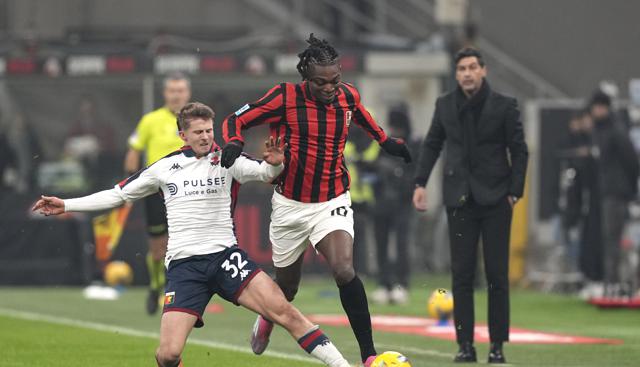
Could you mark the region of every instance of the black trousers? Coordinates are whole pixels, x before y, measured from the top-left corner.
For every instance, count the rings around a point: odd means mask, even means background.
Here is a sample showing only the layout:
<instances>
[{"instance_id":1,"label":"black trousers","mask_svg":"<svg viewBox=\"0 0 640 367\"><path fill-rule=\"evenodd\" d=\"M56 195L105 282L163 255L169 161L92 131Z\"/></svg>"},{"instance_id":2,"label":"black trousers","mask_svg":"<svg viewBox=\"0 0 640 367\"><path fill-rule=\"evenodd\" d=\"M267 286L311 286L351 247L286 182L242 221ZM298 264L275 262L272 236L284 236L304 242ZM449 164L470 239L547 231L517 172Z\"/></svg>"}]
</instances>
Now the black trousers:
<instances>
[{"instance_id":1,"label":"black trousers","mask_svg":"<svg viewBox=\"0 0 640 367\"><path fill-rule=\"evenodd\" d=\"M490 338L492 342L503 342L509 340L509 284L508 275L509 253L509 243L512 209L506 197L497 204L488 206L479 205L470 199L462 208L447 208L450 240L452 280L452 286L454 301L454 319L458 343L465 342L473 342L474 334L474 307L473 284L476 271L478 244L481 235L484 262L488 293L488 314Z\"/></svg>"},{"instance_id":2,"label":"black trousers","mask_svg":"<svg viewBox=\"0 0 640 367\"><path fill-rule=\"evenodd\" d=\"M395 208L389 207L385 210L378 210L375 214L374 222L375 224L376 253L378 270L378 284L390 290L395 283L407 288L409 287L410 270L409 239L409 227L412 209L410 206L400 207L396 206ZM395 235L396 243L396 259L392 263L389 254L391 234Z\"/></svg>"},{"instance_id":3,"label":"black trousers","mask_svg":"<svg viewBox=\"0 0 640 367\"><path fill-rule=\"evenodd\" d=\"M604 258L604 281L607 292L610 286L620 281L619 272L621 254L620 243L627 217L627 201L621 198L609 197L604 197L602 204L603 242L604 246L603 250Z\"/></svg>"}]
</instances>

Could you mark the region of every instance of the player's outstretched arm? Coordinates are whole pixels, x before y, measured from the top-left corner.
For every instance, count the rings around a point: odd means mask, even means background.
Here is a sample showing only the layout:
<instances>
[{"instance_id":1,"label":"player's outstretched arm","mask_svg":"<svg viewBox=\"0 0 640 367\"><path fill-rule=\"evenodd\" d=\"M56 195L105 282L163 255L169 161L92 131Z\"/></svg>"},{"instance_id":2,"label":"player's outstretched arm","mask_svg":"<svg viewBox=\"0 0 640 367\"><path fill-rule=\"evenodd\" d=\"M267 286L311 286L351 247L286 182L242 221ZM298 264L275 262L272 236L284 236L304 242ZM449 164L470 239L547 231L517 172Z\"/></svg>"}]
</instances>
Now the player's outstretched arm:
<instances>
[{"instance_id":1,"label":"player's outstretched arm","mask_svg":"<svg viewBox=\"0 0 640 367\"><path fill-rule=\"evenodd\" d=\"M271 137L265 143L265 150L263 153L263 162L251 158L247 155L243 155L239 157L229 171L236 181L242 184L251 181L260 181L269 183L281 174L284 168L285 154L286 145L282 140Z\"/></svg>"},{"instance_id":2,"label":"player's outstretched arm","mask_svg":"<svg viewBox=\"0 0 640 367\"><path fill-rule=\"evenodd\" d=\"M113 189L104 190L82 197L62 200L56 197L42 196L40 200L33 205L32 211L38 211L45 215L57 215L66 212L86 212L103 210L116 208L122 205L127 201L134 201L157 192L160 186L157 172L167 165L158 164L143 170L117 184Z\"/></svg>"},{"instance_id":3,"label":"player's outstretched arm","mask_svg":"<svg viewBox=\"0 0 640 367\"><path fill-rule=\"evenodd\" d=\"M41 195L41 197L34 205L31 211L38 212L46 216L63 214L65 211L65 205L63 200L57 197L53 196L49 196Z\"/></svg>"},{"instance_id":4,"label":"player's outstretched arm","mask_svg":"<svg viewBox=\"0 0 640 367\"><path fill-rule=\"evenodd\" d=\"M66 212L85 212L111 209L123 205L125 201L126 194L120 194L114 189L101 191L84 197L68 199L62 199L55 197L42 196L40 200L34 204L33 211L38 211L46 216L51 215L57 215ZM137 197L128 194L129 199L135 200Z\"/></svg>"}]
</instances>

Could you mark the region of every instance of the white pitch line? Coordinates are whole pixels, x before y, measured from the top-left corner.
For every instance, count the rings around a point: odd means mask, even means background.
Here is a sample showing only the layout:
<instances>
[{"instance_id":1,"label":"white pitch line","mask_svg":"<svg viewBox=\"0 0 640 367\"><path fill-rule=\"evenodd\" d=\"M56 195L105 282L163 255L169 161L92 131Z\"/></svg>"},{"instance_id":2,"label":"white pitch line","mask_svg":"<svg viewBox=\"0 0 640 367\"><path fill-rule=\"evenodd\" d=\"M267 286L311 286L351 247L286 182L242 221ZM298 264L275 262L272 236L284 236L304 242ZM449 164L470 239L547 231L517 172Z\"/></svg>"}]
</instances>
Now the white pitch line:
<instances>
[{"instance_id":1,"label":"white pitch line","mask_svg":"<svg viewBox=\"0 0 640 367\"><path fill-rule=\"evenodd\" d=\"M404 346L387 344L376 343L376 345L387 350L393 350L402 353L423 355L439 357L448 358L453 358L453 354L449 353L446 353L435 350L426 349L422 349Z\"/></svg>"},{"instance_id":2,"label":"white pitch line","mask_svg":"<svg viewBox=\"0 0 640 367\"><path fill-rule=\"evenodd\" d=\"M26 320L35 321L42 321L50 323L68 326L73 326L98 331L115 333L137 337L159 339L159 334L155 332L151 332L129 328L67 318L50 315L0 308L0 315ZM189 339L188 344L197 345L239 352L252 355L254 355L250 348L242 347L236 345L199 339ZM267 351L262 354L264 355L291 360L301 361L321 364L321 362L315 359L309 357L299 356L281 352Z\"/></svg>"}]
</instances>

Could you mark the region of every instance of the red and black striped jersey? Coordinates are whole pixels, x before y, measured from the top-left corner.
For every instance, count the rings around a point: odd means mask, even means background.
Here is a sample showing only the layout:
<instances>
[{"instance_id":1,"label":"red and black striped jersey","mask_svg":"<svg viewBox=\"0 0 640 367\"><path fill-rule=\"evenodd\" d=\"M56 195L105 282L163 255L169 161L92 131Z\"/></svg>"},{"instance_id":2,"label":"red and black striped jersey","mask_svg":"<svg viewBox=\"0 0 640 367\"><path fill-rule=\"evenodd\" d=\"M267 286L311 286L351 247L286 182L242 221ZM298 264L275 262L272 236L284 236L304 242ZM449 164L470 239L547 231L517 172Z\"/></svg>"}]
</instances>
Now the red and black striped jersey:
<instances>
[{"instance_id":1,"label":"red and black striped jersey","mask_svg":"<svg viewBox=\"0 0 640 367\"><path fill-rule=\"evenodd\" d=\"M233 141L243 141L242 130L262 124L269 124L271 136L281 136L289 147L285 154L285 169L276 182L276 190L287 198L302 202L325 202L340 195L349 189L350 180L343 154L349 128L352 122L364 129L372 138L381 143L387 139L385 132L379 127L370 114L361 104L359 91L352 85L345 83L339 85L335 100L330 104L324 104L318 101L311 95L306 81L298 84L284 83L275 86L257 101L246 105L227 117L223 123L223 136L226 142Z\"/></svg>"}]
</instances>

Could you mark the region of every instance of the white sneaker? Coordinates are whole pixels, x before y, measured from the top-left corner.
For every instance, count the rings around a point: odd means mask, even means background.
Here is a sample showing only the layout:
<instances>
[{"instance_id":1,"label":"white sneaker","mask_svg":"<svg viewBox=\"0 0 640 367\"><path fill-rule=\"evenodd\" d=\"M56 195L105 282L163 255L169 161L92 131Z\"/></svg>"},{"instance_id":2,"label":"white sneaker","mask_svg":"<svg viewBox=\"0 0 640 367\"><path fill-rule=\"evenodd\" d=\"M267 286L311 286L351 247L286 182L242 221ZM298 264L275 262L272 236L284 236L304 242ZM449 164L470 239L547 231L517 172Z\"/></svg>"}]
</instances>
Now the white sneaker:
<instances>
[{"instance_id":1,"label":"white sneaker","mask_svg":"<svg viewBox=\"0 0 640 367\"><path fill-rule=\"evenodd\" d=\"M385 288L383 287L379 287L372 293L371 297L373 302L377 304L385 305L389 303L390 299L390 295L389 291Z\"/></svg>"},{"instance_id":2,"label":"white sneaker","mask_svg":"<svg viewBox=\"0 0 640 367\"><path fill-rule=\"evenodd\" d=\"M579 297L584 300L588 300L592 298L598 298L603 297L604 293L604 285L600 282L588 282L579 293Z\"/></svg>"},{"instance_id":3,"label":"white sneaker","mask_svg":"<svg viewBox=\"0 0 640 367\"><path fill-rule=\"evenodd\" d=\"M397 304L403 305L408 303L409 301L409 296L408 291L404 287L400 285L395 285L390 293L390 298L392 303Z\"/></svg>"}]
</instances>

